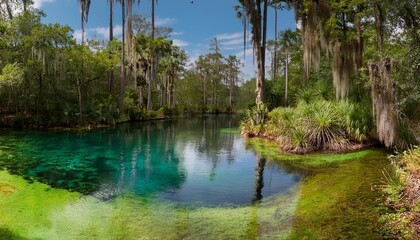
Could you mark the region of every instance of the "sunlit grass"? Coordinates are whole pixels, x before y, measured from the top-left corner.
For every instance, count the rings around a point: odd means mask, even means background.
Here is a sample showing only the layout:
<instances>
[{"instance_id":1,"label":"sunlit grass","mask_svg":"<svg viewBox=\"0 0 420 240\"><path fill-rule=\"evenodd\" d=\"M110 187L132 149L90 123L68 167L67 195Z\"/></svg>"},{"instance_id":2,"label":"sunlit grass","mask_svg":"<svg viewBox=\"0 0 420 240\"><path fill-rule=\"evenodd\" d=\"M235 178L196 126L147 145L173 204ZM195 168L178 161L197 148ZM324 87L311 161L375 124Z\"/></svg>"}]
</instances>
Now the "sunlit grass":
<instances>
[{"instance_id":1,"label":"sunlit grass","mask_svg":"<svg viewBox=\"0 0 420 240\"><path fill-rule=\"evenodd\" d=\"M12 239L24 238L37 239L204 239L243 239L251 235L271 237L280 236L286 237L290 232L299 189L297 188L283 195L279 195L269 198L262 202L249 206L217 206L213 207L201 206L183 206L160 199L139 197L127 195L118 197L113 202L101 202L92 197L57 189L52 189L42 183L34 183L30 184L20 177L10 175L5 172L0 172L0 183L17 189L12 193L0 193L0 229Z\"/></svg>"}]
</instances>

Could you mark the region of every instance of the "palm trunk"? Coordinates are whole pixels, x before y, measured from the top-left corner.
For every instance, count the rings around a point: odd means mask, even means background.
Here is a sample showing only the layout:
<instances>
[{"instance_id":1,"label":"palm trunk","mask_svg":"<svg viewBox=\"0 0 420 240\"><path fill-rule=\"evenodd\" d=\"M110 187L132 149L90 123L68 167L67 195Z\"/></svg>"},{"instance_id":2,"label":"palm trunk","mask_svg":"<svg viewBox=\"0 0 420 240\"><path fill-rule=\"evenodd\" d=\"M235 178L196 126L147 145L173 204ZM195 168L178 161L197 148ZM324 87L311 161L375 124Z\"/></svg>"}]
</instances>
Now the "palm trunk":
<instances>
[{"instance_id":1,"label":"palm trunk","mask_svg":"<svg viewBox=\"0 0 420 240\"><path fill-rule=\"evenodd\" d=\"M155 76L155 58L154 53L152 50L151 65L151 75L148 84L148 91L147 106L147 110L151 110L152 103L151 102L152 88L152 84L154 80ZM151 35L152 41L154 40L155 30L155 20L154 1L156 0L152 0L152 28Z\"/></svg>"},{"instance_id":2,"label":"palm trunk","mask_svg":"<svg viewBox=\"0 0 420 240\"><path fill-rule=\"evenodd\" d=\"M125 80L125 0L123 0L121 1L122 7L122 53L121 72L120 92L120 100L119 105L120 113L123 109L124 94Z\"/></svg>"},{"instance_id":3,"label":"palm trunk","mask_svg":"<svg viewBox=\"0 0 420 240\"><path fill-rule=\"evenodd\" d=\"M114 37L113 36L113 21L114 3L113 5L114 0L109 0L110 2L110 14L109 18L110 22L109 23L109 39L110 43L112 41ZM114 71L112 68L109 73L109 92L112 96L113 95L114 89Z\"/></svg>"},{"instance_id":4,"label":"palm trunk","mask_svg":"<svg viewBox=\"0 0 420 240\"><path fill-rule=\"evenodd\" d=\"M277 31L278 11L276 7L275 9L275 27L274 31L275 37L274 50L274 54L273 59L274 57L273 76L273 80L276 80L277 74L277 42L278 41L277 36Z\"/></svg>"},{"instance_id":5,"label":"palm trunk","mask_svg":"<svg viewBox=\"0 0 420 240\"><path fill-rule=\"evenodd\" d=\"M286 54L285 71L285 105L287 108L288 104L288 66L289 54L286 50Z\"/></svg>"},{"instance_id":6,"label":"palm trunk","mask_svg":"<svg viewBox=\"0 0 420 240\"><path fill-rule=\"evenodd\" d=\"M247 15L252 26L252 34L253 46L257 60L256 92L256 103L258 104L263 103L264 99L264 92L265 70L265 47L266 43L267 21L267 6L268 8L267 0L263 0L264 2L264 8L263 23L261 20L261 0L256 0L256 3L252 0L243 0L242 3L247 11ZM261 32L261 22L263 26L263 32Z\"/></svg>"}]
</instances>

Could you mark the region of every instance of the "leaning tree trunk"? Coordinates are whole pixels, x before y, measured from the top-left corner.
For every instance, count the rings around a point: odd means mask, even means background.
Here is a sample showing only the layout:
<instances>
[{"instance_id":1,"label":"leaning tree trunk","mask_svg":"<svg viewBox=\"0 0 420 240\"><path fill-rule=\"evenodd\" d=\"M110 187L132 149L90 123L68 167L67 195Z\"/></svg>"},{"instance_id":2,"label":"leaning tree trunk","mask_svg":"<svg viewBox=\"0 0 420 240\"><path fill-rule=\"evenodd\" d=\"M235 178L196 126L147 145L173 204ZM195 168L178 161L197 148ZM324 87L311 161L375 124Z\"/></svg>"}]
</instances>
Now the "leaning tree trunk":
<instances>
[{"instance_id":1,"label":"leaning tree trunk","mask_svg":"<svg viewBox=\"0 0 420 240\"><path fill-rule=\"evenodd\" d=\"M371 88L373 107L373 113L375 117L377 132L379 141L387 147L391 147L396 145L398 139L396 130L398 121L397 114L397 108L395 96L394 81L390 76L390 72L393 66L392 60L388 58L383 58L377 63L370 62L368 65Z\"/></svg>"}]
</instances>

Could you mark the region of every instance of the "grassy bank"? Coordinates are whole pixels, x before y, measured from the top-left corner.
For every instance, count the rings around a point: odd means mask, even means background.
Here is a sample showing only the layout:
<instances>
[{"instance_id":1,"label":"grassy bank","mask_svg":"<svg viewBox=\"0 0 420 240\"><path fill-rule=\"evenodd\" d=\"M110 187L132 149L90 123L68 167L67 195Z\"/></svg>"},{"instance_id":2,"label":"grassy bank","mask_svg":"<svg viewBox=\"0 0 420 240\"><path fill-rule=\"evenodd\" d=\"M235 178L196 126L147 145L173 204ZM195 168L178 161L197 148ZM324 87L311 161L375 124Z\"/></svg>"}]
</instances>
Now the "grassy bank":
<instances>
[{"instance_id":1,"label":"grassy bank","mask_svg":"<svg viewBox=\"0 0 420 240\"><path fill-rule=\"evenodd\" d=\"M416 147L412 149L396 155L391 155L390 158L393 168L389 171L384 173L384 184L382 188L384 195L385 208L381 220L384 226L385 237L392 239L420 239L420 149Z\"/></svg>"},{"instance_id":2,"label":"grassy bank","mask_svg":"<svg viewBox=\"0 0 420 240\"><path fill-rule=\"evenodd\" d=\"M325 151L340 152L353 151L371 143L371 134L373 129L370 111L367 107L360 104L351 103L347 101L335 101L317 100L313 102L300 101L295 108L277 108L269 112L267 108L262 104L258 105L254 108L248 111L247 118L241 123L241 133L246 136L254 136L267 138L276 141L284 151L294 153L306 153L320 150Z\"/></svg>"}]
</instances>

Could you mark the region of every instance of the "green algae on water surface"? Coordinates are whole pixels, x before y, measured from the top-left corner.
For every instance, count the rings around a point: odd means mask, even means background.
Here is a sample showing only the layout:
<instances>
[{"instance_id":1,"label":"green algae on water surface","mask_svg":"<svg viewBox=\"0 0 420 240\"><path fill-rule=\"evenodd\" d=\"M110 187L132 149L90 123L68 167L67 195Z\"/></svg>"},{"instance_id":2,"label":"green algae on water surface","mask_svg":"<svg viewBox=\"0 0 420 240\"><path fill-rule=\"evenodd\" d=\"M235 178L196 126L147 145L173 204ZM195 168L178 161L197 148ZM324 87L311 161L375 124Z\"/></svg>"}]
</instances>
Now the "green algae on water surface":
<instances>
[{"instance_id":1,"label":"green algae on water surface","mask_svg":"<svg viewBox=\"0 0 420 240\"><path fill-rule=\"evenodd\" d=\"M308 169L313 169L318 170L329 166L333 167L350 160L356 160L366 158L377 155L383 155L382 150L369 149L359 150L354 152L344 153L313 153L300 155L281 152L276 142L270 140L258 138L248 138L247 141L247 148L250 148L267 158L284 162L292 167L303 170Z\"/></svg>"},{"instance_id":2,"label":"green algae on water surface","mask_svg":"<svg viewBox=\"0 0 420 240\"><path fill-rule=\"evenodd\" d=\"M239 128L221 128L220 131L221 133L228 134L239 134L240 132Z\"/></svg>"}]
</instances>

